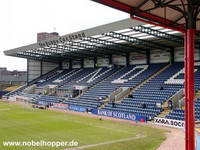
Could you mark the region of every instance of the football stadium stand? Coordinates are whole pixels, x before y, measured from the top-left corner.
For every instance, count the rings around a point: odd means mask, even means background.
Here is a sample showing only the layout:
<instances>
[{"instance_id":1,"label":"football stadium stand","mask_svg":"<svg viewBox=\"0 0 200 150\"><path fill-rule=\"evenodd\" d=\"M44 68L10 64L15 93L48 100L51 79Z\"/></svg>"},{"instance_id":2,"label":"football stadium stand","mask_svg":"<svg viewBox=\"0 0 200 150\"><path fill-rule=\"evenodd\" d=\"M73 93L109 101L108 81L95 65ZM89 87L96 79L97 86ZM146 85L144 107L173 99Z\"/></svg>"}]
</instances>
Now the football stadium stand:
<instances>
[{"instance_id":1,"label":"football stadium stand","mask_svg":"<svg viewBox=\"0 0 200 150\"><path fill-rule=\"evenodd\" d=\"M27 77L27 84L5 95L4 98L8 100L24 100L34 104L49 106L50 107L59 104L64 104L69 110L84 112L90 112L95 114L124 119L144 121L145 120L150 121L157 117L176 120L184 120L184 97L183 90L184 86L183 39L180 32L176 32L171 30L135 21L130 21L130 18L120 21L90 29L62 36L49 40L43 41L27 46L5 51L6 55L25 58L28 60ZM197 96L200 91L200 59L199 48L197 45L195 55L195 85ZM197 98L195 106L196 114L196 120L200 120L200 98L196 96Z\"/></svg>"}]
</instances>

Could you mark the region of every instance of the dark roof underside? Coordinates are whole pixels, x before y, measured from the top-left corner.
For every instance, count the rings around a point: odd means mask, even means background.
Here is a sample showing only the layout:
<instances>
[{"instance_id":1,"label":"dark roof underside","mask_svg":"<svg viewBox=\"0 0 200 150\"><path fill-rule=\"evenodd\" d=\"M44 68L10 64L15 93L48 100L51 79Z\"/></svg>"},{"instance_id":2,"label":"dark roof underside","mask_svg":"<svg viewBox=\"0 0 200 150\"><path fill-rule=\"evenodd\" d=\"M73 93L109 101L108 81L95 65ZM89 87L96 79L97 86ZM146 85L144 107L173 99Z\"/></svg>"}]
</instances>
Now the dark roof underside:
<instances>
[{"instance_id":1,"label":"dark roof underside","mask_svg":"<svg viewBox=\"0 0 200 150\"><path fill-rule=\"evenodd\" d=\"M114 54L124 56L128 53L133 52L140 54L144 54L145 55L147 51L154 49L159 49L165 51L170 51L174 47L183 47L183 39L181 33L176 31L172 31L172 30L154 26L154 25L147 24L145 25L141 25L121 30L109 32L93 36L83 38L79 40L67 41L63 44L57 44L49 46L50 47L33 48L23 51L17 51L6 55L18 57L38 60L53 61L57 62L69 59L77 59L99 57L109 57L109 55Z\"/></svg>"},{"instance_id":2,"label":"dark roof underside","mask_svg":"<svg viewBox=\"0 0 200 150\"><path fill-rule=\"evenodd\" d=\"M187 10L188 4L188 0L91 0L109 6L130 14L133 16L136 16L141 18L147 20L158 23L159 24L164 24L169 27L177 28L177 29L182 27L185 28L185 13ZM193 14L197 16L196 23L197 30L199 30L200 32L200 1L198 0L191 0L192 3L196 10Z\"/></svg>"}]
</instances>

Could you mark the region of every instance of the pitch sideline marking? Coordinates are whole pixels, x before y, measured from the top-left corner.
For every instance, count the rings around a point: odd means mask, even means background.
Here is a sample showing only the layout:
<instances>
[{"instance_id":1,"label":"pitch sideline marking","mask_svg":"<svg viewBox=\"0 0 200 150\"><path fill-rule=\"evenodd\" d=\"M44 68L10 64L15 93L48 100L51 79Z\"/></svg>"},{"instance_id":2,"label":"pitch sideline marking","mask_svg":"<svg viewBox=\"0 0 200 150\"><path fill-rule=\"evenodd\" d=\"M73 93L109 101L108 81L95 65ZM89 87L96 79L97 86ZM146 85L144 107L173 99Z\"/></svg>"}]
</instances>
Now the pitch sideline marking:
<instances>
[{"instance_id":1,"label":"pitch sideline marking","mask_svg":"<svg viewBox=\"0 0 200 150\"><path fill-rule=\"evenodd\" d=\"M0 109L0 111L8 111L12 109L9 108L4 108Z\"/></svg>"},{"instance_id":2,"label":"pitch sideline marking","mask_svg":"<svg viewBox=\"0 0 200 150\"><path fill-rule=\"evenodd\" d=\"M74 148L69 148L63 150L82 150L86 148L89 148L98 146L111 144L121 142L129 141L142 138L146 137L147 136L138 134L137 136L136 134L136 137L127 138L123 139L116 140L105 142L95 144L91 144L78 147Z\"/></svg>"}]
</instances>

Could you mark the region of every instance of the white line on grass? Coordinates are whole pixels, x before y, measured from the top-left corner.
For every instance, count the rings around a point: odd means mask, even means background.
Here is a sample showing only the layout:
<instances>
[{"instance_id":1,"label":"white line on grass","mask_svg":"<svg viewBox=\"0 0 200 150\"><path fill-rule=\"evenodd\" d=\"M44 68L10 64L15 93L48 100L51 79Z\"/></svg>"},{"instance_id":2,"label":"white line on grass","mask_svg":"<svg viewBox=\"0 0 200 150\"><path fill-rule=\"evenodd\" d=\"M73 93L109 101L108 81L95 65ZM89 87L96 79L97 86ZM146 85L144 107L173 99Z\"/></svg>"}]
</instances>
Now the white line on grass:
<instances>
[{"instance_id":1,"label":"white line on grass","mask_svg":"<svg viewBox=\"0 0 200 150\"><path fill-rule=\"evenodd\" d=\"M0 109L0 111L9 111L11 109L9 108L4 108Z\"/></svg>"},{"instance_id":2,"label":"white line on grass","mask_svg":"<svg viewBox=\"0 0 200 150\"><path fill-rule=\"evenodd\" d=\"M119 132L127 133L133 135L128 131L120 129L116 129L115 127L115 129L111 127L109 127L97 125L94 123L89 122L85 123L83 121L73 120L73 121L70 119L66 118L62 118L62 120L65 120L77 123L81 123L82 124L91 126L104 129L107 129Z\"/></svg>"},{"instance_id":3,"label":"white line on grass","mask_svg":"<svg viewBox=\"0 0 200 150\"><path fill-rule=\"evenodd\" d=\"M99 146L111 144L121 142L129 141L142 138L147 137L145 135L141 135L139 134L134 137L128 138L127 138L116 140L104 142L95 144L91 144L78 147L74 148L68 148L64 150L82 150L86 148L89 148Z\"/></svg>"}]
</instances>

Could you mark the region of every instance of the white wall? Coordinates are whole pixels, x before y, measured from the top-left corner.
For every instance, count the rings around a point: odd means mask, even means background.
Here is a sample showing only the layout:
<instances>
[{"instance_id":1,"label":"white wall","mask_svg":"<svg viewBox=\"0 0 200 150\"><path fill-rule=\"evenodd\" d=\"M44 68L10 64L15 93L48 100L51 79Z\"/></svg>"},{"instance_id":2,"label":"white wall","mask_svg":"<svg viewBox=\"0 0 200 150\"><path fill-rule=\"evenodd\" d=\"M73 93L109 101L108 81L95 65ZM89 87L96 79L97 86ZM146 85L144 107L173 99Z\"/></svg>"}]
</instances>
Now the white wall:
<instances>
[{"instance_id":1,"label":"white wall","mask_svg":"<svg viewBox=\"0 0 200 150\"><path fill-rule=\"evenodd\" d=\"M56 64L57 63L45 62L43 60L42 65L42 74L45 74L49 72L50 71L51 71L56 68L60 66L59 65L58 63Z\"/></svg>"},{"instance_id":2,"label":"white wall","mask_svg":"<svg viewBox=\"0 0 200 150\"><path fill-rule=\"evenodd\" d=\"M174 53L174 57L176 62L182 62L184 59L184 52L183 48L178 48L176 49L175 49Z\"/></svg>"},{"instance_id":3,"label":"white wall","mask_svg":"<svg viewBox=\"0 0 200 150\"><path fill-rule=\"evenodd\" d=\"M94 59L84 59L84 68L94 68Z\"/></svg>"},{"instance_id":4,"label":"white wall","mask_svg":"<svg viewBox=\"0 0 200 150\"><path fill-rule=\"evenodd\" d=\"M113 64L120 65L126 65L126 57L125 56L113 55L112 58Z\"/></svg>"},{"instance_id":5,"label":"white wall","mask_svg":"<svg viewBox=\"0 0 200 150\"><path fill-rule=\"evenodd\" d=\"M31 81L36 78L40 76L41 72L40 71L41 65L40 61L34 60L29 60L28 63L28 81Z\"/></svg>"},{"instance_id":6,"label":"white wall","mask_svg":"<svg viewBox=\"0 0 200 150\"><path fill-rule=\"evenodd\" d=\"M32 81L33 79L38 78L41 74L41 61L35 60L30 60L29 58L28 65L28 81ZM59 66L59 64L48 62L42 62L42 74L44 74L54 69Z\"/></svg>"},{"instance_id":7,"label":"white wall","mask_svg":"<svg viewBox=\"0 0 200 150\"><path fill-rule=\"evenodd\" d=\"M98 57L97 60L97 66L102 67L108 66L109 64L109 58L104 58Z\"/></svg>"},{"instance_id":8,"label":"white wall","mask_svg":"<svg viewBox=\"0 0 200 150\"><path fill-rule=\"evenodd\" d=\"M184 48L180 47L182 48L176 48L174 54L175 52L175 61L178 62L183 62L184 60ZM194 57L195 61L200 60L200 50L196 49L195 48L195 52Z\"/></svg>"},{"instance_id":9,"label":"white wall","mask_svg":"<svg viewBox=\"0 0 200 150\"><path fill-rule=\"evenodd\" d=\"M195 49L195 52L194 57L195 61L200 60L200 50L199 49Z\"/></svg>"},{"instance_id":10,"label":"white wall","mask_svg":"<svg viewBox=\"0 0 200 150\"><path fill-rule=\"evenodd\" d=\"M150 63L165 63L170 62L170 54L171 53L160 50L151 50L150 53Z\"/></svg>"},{"instance_id":11,"label":"white wall","mask_svg":"<svg viewBox=\"0 0 200 150\"><path fill-rule=\"evenodd\" d=\"M146 64L147 63L147 59L146 55L141 54L136 52L132 52L131 54L130 52L130 61L129 59L130 65L141 64Z\"/></svg>"},{"instance_id":12,"label":"white wall","mask_svg":"<svg viewBox=\"0 0 200 150\"><path fill-rule=\"evenodd\" d=\"M62 68L65 69L69 69L69 62L67 61L63 61L62 64Z\"/></svg>"},{"instance_id":13,"label":"white wall","mask_svg":"<svg viewBox=\"0 0 200 150\"><path fill-rule=\"evenodd\" d=\"M72 63L72 68L81 68L81 61L79 60L73 60Z\"/></svg>"}]
</instances>

